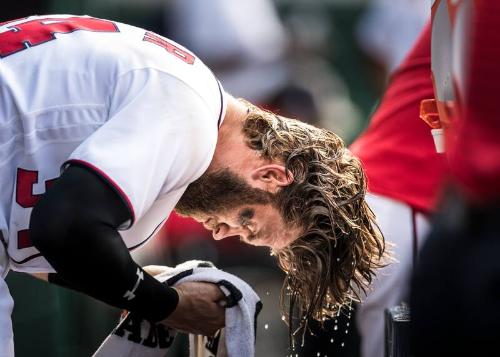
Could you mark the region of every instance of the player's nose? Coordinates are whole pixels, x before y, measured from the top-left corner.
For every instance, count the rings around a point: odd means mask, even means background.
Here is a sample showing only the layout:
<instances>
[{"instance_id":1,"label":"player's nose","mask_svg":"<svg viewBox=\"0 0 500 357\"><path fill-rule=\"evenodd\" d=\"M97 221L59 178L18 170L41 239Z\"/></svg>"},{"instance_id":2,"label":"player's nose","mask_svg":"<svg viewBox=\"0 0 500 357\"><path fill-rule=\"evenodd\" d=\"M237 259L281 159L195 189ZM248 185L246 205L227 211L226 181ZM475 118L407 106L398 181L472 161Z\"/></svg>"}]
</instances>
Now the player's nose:
<instances>
[{"instance_id":1,"label":"player's nose","mask_svg":"<svg viewBox=\"0 0 500 357\"><path fill-rule=\"evenodd\" d=\"M237 236L241 234L241 230L240 229L231 227L224 223L221 223L213 229L212 234L214 239L216 240L220 240L233 236Z\"/></svg>"}]
</instances>

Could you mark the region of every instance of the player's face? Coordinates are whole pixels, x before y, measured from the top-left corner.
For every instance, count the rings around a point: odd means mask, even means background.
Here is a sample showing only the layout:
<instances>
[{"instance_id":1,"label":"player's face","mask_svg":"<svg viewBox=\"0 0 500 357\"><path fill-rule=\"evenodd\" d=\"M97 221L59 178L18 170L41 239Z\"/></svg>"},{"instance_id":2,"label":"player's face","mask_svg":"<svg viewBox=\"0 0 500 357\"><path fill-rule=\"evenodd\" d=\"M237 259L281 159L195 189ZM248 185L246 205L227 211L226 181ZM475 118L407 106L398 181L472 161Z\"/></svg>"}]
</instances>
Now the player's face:
<instances>
[{"instance_id":1,"label":"player's face","mask_svg":"<svg viewBox=\"0 0 500 357\"><path fill-rule=\"evenodd\" d=\"M285 223L275 203L275 195L264 190L250 186L241 177L226 169L217 172L203 175L197 180L189 185L186 191L176 206L176 211L182 215L189 216L202 223L208 229L212 230L214 238L218 240L230 237L238 237L246 243L258 246L268 246L277 250L287 245L299 236L300 230Z\"/></svg>"},{"instance_id":2,"label":"player's face","mask_svg":"<svg viewBox=\"0 0 500 357\"><path fill-rule=\"evenodd\" d=\"M300 233L300 229L291 227L285 224L281 215L277 209L271 204L254 204L252 205L245 205L223 212L216 212L212 214L204 215L203 214L192 216L198 221L202 223L207 229L211 230L214 239L219 240L231 237L237 237L242 241L248 244L256 246L268 246L275 250L278 250L286 246L296 239Z\"/></svg>"}]
</instances>

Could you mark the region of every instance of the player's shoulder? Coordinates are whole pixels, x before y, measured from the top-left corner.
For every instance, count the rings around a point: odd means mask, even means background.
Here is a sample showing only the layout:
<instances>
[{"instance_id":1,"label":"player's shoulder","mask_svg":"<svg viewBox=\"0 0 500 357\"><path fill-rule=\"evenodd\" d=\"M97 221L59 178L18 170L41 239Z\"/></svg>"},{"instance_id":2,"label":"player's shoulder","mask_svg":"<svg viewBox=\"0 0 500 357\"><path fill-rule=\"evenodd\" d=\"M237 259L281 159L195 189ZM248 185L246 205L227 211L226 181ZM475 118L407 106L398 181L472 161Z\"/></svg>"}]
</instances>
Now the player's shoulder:
<instances>
[{"instance_id":1,"label":"player's shoulder","mask_svg":"<svg viewBox=\"0 0 500 357\"><path fill-rule=\"evenodd\" d=\"M86 15L81 16L66 14L56 15L32 16L0 24L0 62L12 75L12 82L32 83L26 91L31 91L31 86L39 92L43 83L60 84L61 89L70 86L86 88L90 86L104 95L111 88L116 88L117 81L123 76L136 71L138 78L149 78L147 74L154 72L170 83L172 78L183 83L207 101L212 102L214 107L219 107L221 90L217 81L210 69L193 53L183 46L150 30L109 19L98 18ZM25 71L27 67L37 68L37 72ZM50 73L50 81L40 80L47 78L46 73Z\"/></svg>"},{"instance_id":2,"label":"player's shoulder","mask_svg":"<svg viewBox=\"0 0 500 357\"><path fill-rule=\"evenodd\" d=\"M202 62L191 52L181 45L167 38L149 30L110 19L98 18L86 15L66 15L55 15L33 16L0 23L0 57L3 62L18 63L26 61L40 62L41 58L52 57L59 60L62 53L66 60L57 63L64 64L81 61L88 64L98 63L103 64L108 63L122 66L116 71L151 67L168 72L206 70Z\"/></svg>"}]
</instances>

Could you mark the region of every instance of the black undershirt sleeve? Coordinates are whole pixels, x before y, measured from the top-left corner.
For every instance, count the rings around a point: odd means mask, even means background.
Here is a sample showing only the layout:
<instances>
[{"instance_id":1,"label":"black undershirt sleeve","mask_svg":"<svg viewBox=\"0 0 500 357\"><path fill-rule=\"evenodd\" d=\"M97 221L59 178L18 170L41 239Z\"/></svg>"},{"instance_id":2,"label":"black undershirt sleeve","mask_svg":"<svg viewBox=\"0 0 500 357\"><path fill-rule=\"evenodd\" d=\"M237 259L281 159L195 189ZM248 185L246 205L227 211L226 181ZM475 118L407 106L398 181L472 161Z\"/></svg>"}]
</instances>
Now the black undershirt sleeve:
<instances>
[{"instance_id":1,"label":"black undershirt sleeve","mask_svg":"<svg viewBox=\"0 0 500 357\"><path fill-rule=\"evenodd\" d=\"M117 229L124 222L130 219L131 214L119 195L100 177L89 169L73 165L69 167L44 195L32 211L30 225L30 237L34 245L38 249L57 272L57 275L50 275L50 281L77 290L116 307L128 310L154 322L162 320L172 313L178 302L178 295L175 290L159 282L141 269L133 260Z\"/></svg>"}]
</instances>

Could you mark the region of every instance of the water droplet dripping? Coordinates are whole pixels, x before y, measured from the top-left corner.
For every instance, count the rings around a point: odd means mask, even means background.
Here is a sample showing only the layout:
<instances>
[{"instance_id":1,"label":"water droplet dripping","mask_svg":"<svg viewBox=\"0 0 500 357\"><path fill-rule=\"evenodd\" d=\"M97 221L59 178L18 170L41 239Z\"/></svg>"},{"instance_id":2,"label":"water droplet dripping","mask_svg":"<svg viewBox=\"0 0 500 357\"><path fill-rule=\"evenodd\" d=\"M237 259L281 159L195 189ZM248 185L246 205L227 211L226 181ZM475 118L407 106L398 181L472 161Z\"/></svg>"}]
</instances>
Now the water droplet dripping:
<instances>
[{"instance_id":1,"label":"water droplet dripping","mask_svg":"<svg viewBox=\"0 0 500 357\"><path fill-rule=\"evenodd\" d=\"M334 330L337 330L338 328L338 326L336 324L334 327Z\"/></svg>"},{"instance_id":2,"label":"water droplet dripping","mask_svg":"<svg viewBox=\"0 0 500 357\"><path fill-rule=\"evenodd\" d=\"M334 341L334 339L332 337L330 341L332 344Z\"/></svg>"},{"instance_id":3,"label":"water droplet dripping","mask_svg":"<svg viewBox=\"0 0 500 357\"><path fill-rule=\"evenodd\" d=\"M342 342L341 345L341 347L344 347L344 342Z\"/></svg>"}]
</instances>

